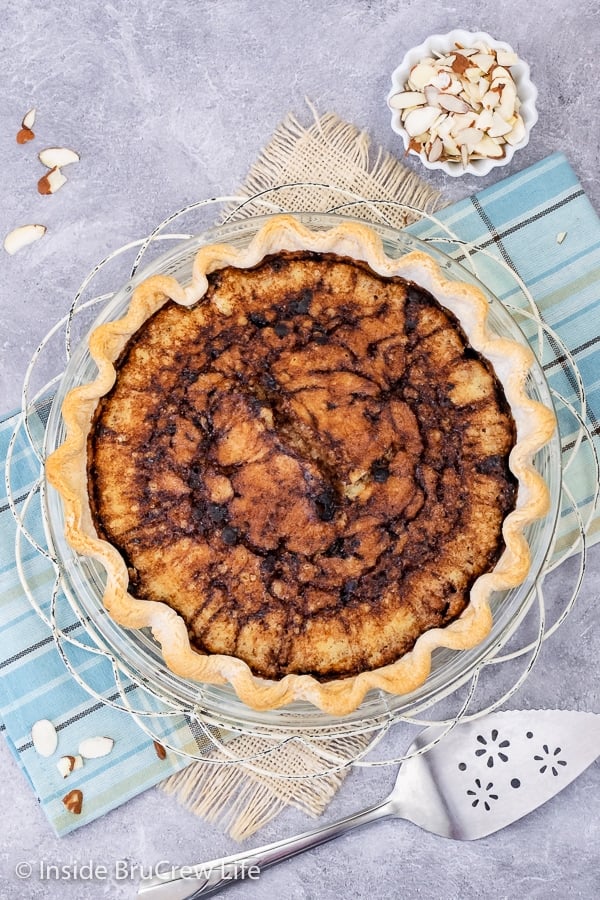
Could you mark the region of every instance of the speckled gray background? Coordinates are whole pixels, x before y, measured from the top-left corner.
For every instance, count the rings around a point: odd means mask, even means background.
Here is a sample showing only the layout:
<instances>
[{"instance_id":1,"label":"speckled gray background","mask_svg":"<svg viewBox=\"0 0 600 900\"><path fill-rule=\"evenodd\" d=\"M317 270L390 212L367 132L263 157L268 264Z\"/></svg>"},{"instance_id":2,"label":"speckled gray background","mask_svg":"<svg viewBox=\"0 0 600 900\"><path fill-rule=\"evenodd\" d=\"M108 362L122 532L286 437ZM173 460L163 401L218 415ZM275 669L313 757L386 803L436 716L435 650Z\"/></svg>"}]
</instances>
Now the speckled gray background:
<instances>
[{"instance_id":1,"label":"speckled gray background","mask_svg":"<svg viewBox=\"0 0 600 900\"><path fill-rule=\"evenodd\" d=\"M2 410L16 407L29 355L50 326L63 314L83 276L106 253L149 232L163 217L191 200L234 191L263 145L288 110L308 121L307 96L321 112L332 110L370 132L375 143L400 154L384 101L391 72L406 51L430 34L460 27L486 31L513 44L530 63L539 94L540 119L528 148L518 153L510 167L480 180L426 175L451 198L460 198L559 149L565 151L598 210L598 66L600 6L596 0L442 2L409 0L272 0L187 0L120 2L3 0L0 19L0 137L3 165L0 234L23 222L42 221L49 229L42 242L12 258L1 253L0 326ZM266 872L260 880L229 888L230 897L334 898L351 896L379 898L591 898L600 895L600 765L596 763L554 801L502 833L472 844L453 844L400 822L381 823ZM126 859L147 866L161 859L184 864L233 852L237 848L216 829L186 813L154 790L67 838L56 840L4 744L0 741L0 895L4 898L129 898L135 894L132 881L18 882L13 868L20 859L62 864L92 861L113 871L115 859ZM557 706L600 711L600 630L596 622L600 555L592 552L589 577L571 617L547 643L531 676L509 705L515 707ZM41 172L35 157L38 147L59 143L79 150L83 161L68 171L69 183L53 198L38 197L34 186ZM394 777L389 768L353 771L326 814L328 819L367 804L386 792ZM288 810L254 839L262 844L311 826L299 812ZM37 106L36 144L17 148L14 137L25 110ZM573 568L567 565L554 577L547 597L550 610L572 582ZM486 689L491 697L510 682L510 673L494 669ZM391 735L386 745L390 755L402 751L400 735Z\"/></svg>"}]
</instances>

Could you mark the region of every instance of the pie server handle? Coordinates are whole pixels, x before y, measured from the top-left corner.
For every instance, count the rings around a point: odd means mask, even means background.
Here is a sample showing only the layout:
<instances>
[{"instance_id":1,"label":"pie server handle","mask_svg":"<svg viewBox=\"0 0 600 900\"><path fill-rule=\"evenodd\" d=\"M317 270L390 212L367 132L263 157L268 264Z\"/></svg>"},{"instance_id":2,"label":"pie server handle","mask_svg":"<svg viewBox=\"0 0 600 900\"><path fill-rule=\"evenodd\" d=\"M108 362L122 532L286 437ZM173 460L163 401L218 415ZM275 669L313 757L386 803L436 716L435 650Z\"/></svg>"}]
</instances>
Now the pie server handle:
<instances>
[{"instance_id":1,"label":"pie server handle","mask_svg":"<svg viewBox=\"0 0 600 900\"><path fill-rule=\"evenodd\" d=\"M191 900L209 895L236 880L245 879L257 879L264 868L334 839L355 828L379 819L395 816L396 805L388 798L382 802L325 826L321 826L297 836L282 840L239 854L211 861L198 866L170 869L149 879L144 879L140 885L137 896L146 900Z\"/></svg>"}]
</instances>

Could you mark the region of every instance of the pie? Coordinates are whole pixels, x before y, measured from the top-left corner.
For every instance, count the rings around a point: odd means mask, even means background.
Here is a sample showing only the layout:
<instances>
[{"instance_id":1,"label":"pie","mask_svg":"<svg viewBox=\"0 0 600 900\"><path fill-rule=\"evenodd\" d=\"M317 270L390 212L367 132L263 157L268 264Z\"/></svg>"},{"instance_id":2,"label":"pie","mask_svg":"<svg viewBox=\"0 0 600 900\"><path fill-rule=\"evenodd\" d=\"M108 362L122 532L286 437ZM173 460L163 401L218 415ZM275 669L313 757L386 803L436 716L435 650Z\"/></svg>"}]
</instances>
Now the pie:
<instances>
[{"instance_id":1,"label":"pie","mask_svg":"<svg viewBox=\"0 0 600 900\"><path fill-rule=\"evenodd\" d=\"M96 327L90 338L90 351L99 368L94 382L72 389L62 406L68 438L47 460L48 480L62 494L68 542L79 552L100 560L106 570L105 606L117 623L134 628L150 627L170 668L180 676L210 683L230 683L243 701L256 709L275 708L301 698L334 715L353 711L372 687L398 694L413 690L428 677L434 648L470 649L491 630L490 595L522 583L530 563L524 528L547 512L548 492L531 459L554 431L553 413L528 397L524 386L533 356L522 344L493 335L486 324L488 300L470 284L447 281L433 259L420 251L389 259L377 235L366 225L349 222L314 233L289 216L274 216L244 250L214 243L196 253L191 284L184 287L170 276L153 275L135 289L125 318Z\"/></svg>"}]
</instances>

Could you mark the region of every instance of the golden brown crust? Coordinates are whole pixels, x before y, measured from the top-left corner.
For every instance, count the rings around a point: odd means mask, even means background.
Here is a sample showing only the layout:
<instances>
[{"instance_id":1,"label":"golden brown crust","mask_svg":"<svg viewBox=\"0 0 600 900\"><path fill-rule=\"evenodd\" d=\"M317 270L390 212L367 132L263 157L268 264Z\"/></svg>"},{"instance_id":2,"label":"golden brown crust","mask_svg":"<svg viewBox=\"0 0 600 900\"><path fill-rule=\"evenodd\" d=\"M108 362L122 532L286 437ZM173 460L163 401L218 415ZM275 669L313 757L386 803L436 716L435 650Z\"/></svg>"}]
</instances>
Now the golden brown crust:
<instances>
[{"instance_id":1,"label":"golden brown crust","mask_svg":"<svg viewBox=\"0 0 600 900\"><path fill-rule=\"evenodd\" d=\"M352 224L314 235L290 217L277 217L260 232L246 252L213 245L197 253L192 284L184 290L171 278L155 277L136 288L127 316L94 331L90 347L100 371L95 383L71 391L63 406L68 438L47 462L48 478L63 495L68 538L77 551L100 558L108 572L105 604L117 622L132 627L151 626L169 666L182 676L215 683L230 681L243 701L256 708L273 708L302 697L338 715L355 708L372 686L402 694L421 684L429 672L431 652L437 645L463 649L477 644L490 629L490 592L514 586L524 578L530 561L523 526L546 512L546 488L531 465L532 454L551 436L554 416L524 395L524 381L532 358L522 346L491 336L486 329L487 301L469 285L445 282L434 261L421 253L390 261L370 228ZM338 320L333 342L301 341L309 322L298 296L292 324L252 322L253 294L234 300L240 291L239 268L257 267L243 282L277 288L263 257L284 250L308 250L365 260L373 271L389 279L386 299L379 299L359 328ZM511 444L510 424L487 368L454 345L457 333L436 305L416 325L421 351L412 355L412 379L406 379L407 396L390 399L389 380L395 368L405 374L410 344L384 336L379 315L385 306L387 327L402 333L407 308L404 287L394 276L416 282L439 299L461 323L473 348L493 363L516 421L518 440L511 454L511 469L520 486L516 507L511 513L510 480L496 460ZM430 377L422 363L429 358L445 370L448 407L463 412L440 439L448 452L449 433L462 421L456 443L467 447L460 464L473 463L468 476L472 499L464 515L452 518L451 496L459 489L455 469L434 472L432 452L423 460L423 437L408 403L410 391L425 394ZM96 408L97 431L91 430L92 456L99 472L128 471L124 484L139 492L141 476L149 486L153 473L127 461L142 459L148 421L153 422L154 450L170 461L150 486L170 508L177 537L165 543L159 520L132 508L136 500L108 479L90 507L87 501L87 441ZM427 580L419 567L388 584L378 574L389 569L392 542L398 555L415 536L391 527L390 503L411 511L409 524L427 543L431 513L423 497L438 497L437 522L448 535L436 578ZM227 331L218 364L199 365L208 350L201 346L194 361L199 371L185 388L172 363L184 334L177 332L184 304L213 344ZM173 402L171 413L159 409L158 398L171 391L205 412L216 435L209 448L210 461L195 486L174 465L193 465L202 429ZM252 362L252 343L241 339L259 329L264 350L273 347L269 368L280 403L274 414L268 384L251 400L235 387L235 376ZM334 270L302 253L291 257L290 276L305 285L311 279L312 322L323 320L328 278ZM472 578L454 573L451 561L477 533L480 540ZM148 389L144 358L155 339L165 354L156 393ZM113 389L116 361L144 321L145 343L130 342L113 398L97 402ZM251 616L236 622L230 595L237 577ZM368 334L388 355L385 370L359 346ZM210 602L190 604L189 578L198 579L206 601L210 573ZM367 270L337 265L335 277L370 281ZM217 520L200 541L193 510ZM481 444L490 408L496 431L493 445ZM197 304L208 288L206 274L229 267L209 289L208 301ZM413 471L418 464L420 481L432 479L431 490L418 495ZM110 541L99 539L93 522L110 522ZM498 548L497 531L502 521L505 550L490 573ZM127 406L126 393L138 390L145 407ZM280 490L276 516L269 515L268 495ZM228 575L219 592L214 568L225 565ZM333 463L337 464L335 499L330 491ZM280 547L278 572L267 571ZM437 591L438 603L415 602ZM209 303L221 308L213 317L203 312ZM367 303L374 284L367 284L360 302ZM353 355L353 367L342 365L344 353ZM221 321L221 331L207 328L207 321ZM485 537L492 509L497 520ZM338 552L351 539L353 553ZM450 603L448 585L452 580L456 596ZM139 597L128 593L129 575ZM157 576L161 569L170 573L163 584ZM164 334L173 334L172 345L165 348ZM309 533L298 521L312 522ZM113 544L123 547L128 564ZM360 580L362 593L351 595Z\"/></svg>"}]
</instances>

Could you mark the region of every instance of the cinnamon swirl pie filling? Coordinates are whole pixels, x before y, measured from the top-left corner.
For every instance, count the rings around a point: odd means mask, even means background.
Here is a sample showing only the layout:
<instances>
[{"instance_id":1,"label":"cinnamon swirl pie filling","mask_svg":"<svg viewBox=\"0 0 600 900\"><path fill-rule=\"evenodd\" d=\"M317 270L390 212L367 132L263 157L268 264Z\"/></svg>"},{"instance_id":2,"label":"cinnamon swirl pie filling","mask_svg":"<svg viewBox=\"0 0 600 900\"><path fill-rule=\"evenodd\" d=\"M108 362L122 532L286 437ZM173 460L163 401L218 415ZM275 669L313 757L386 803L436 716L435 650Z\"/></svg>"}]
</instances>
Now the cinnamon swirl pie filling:
<instances>
[{"instance_id":1,"label":"cinnamon swirl pie filling","mask_svg":"<svg viewBox=\"0 0 600 900\"><path fill-rule=\"evenodd\" d=\"M503 549L502 522L515 505L516 482L507 465L516 430L502 387L490 366L469 344L457 320L426 291L401 278L383 278L358 262L326 254L294 252L272 255L250 271L228 267L210 276L207 295L190 309L169 301L138 330L118 359L116 385L99 403L89 438L88 475L93 518L98 534L120 550L130 570L130 592L140 599L165 602L184 618L192 645L203 653L232 655L245 661L256 675L276 679L289 673L310 673L322 680L347 676L389 664L410 650L422 632L447 625L464 610L474 580L495 565Z\"/></svg>"}]
</instances>

